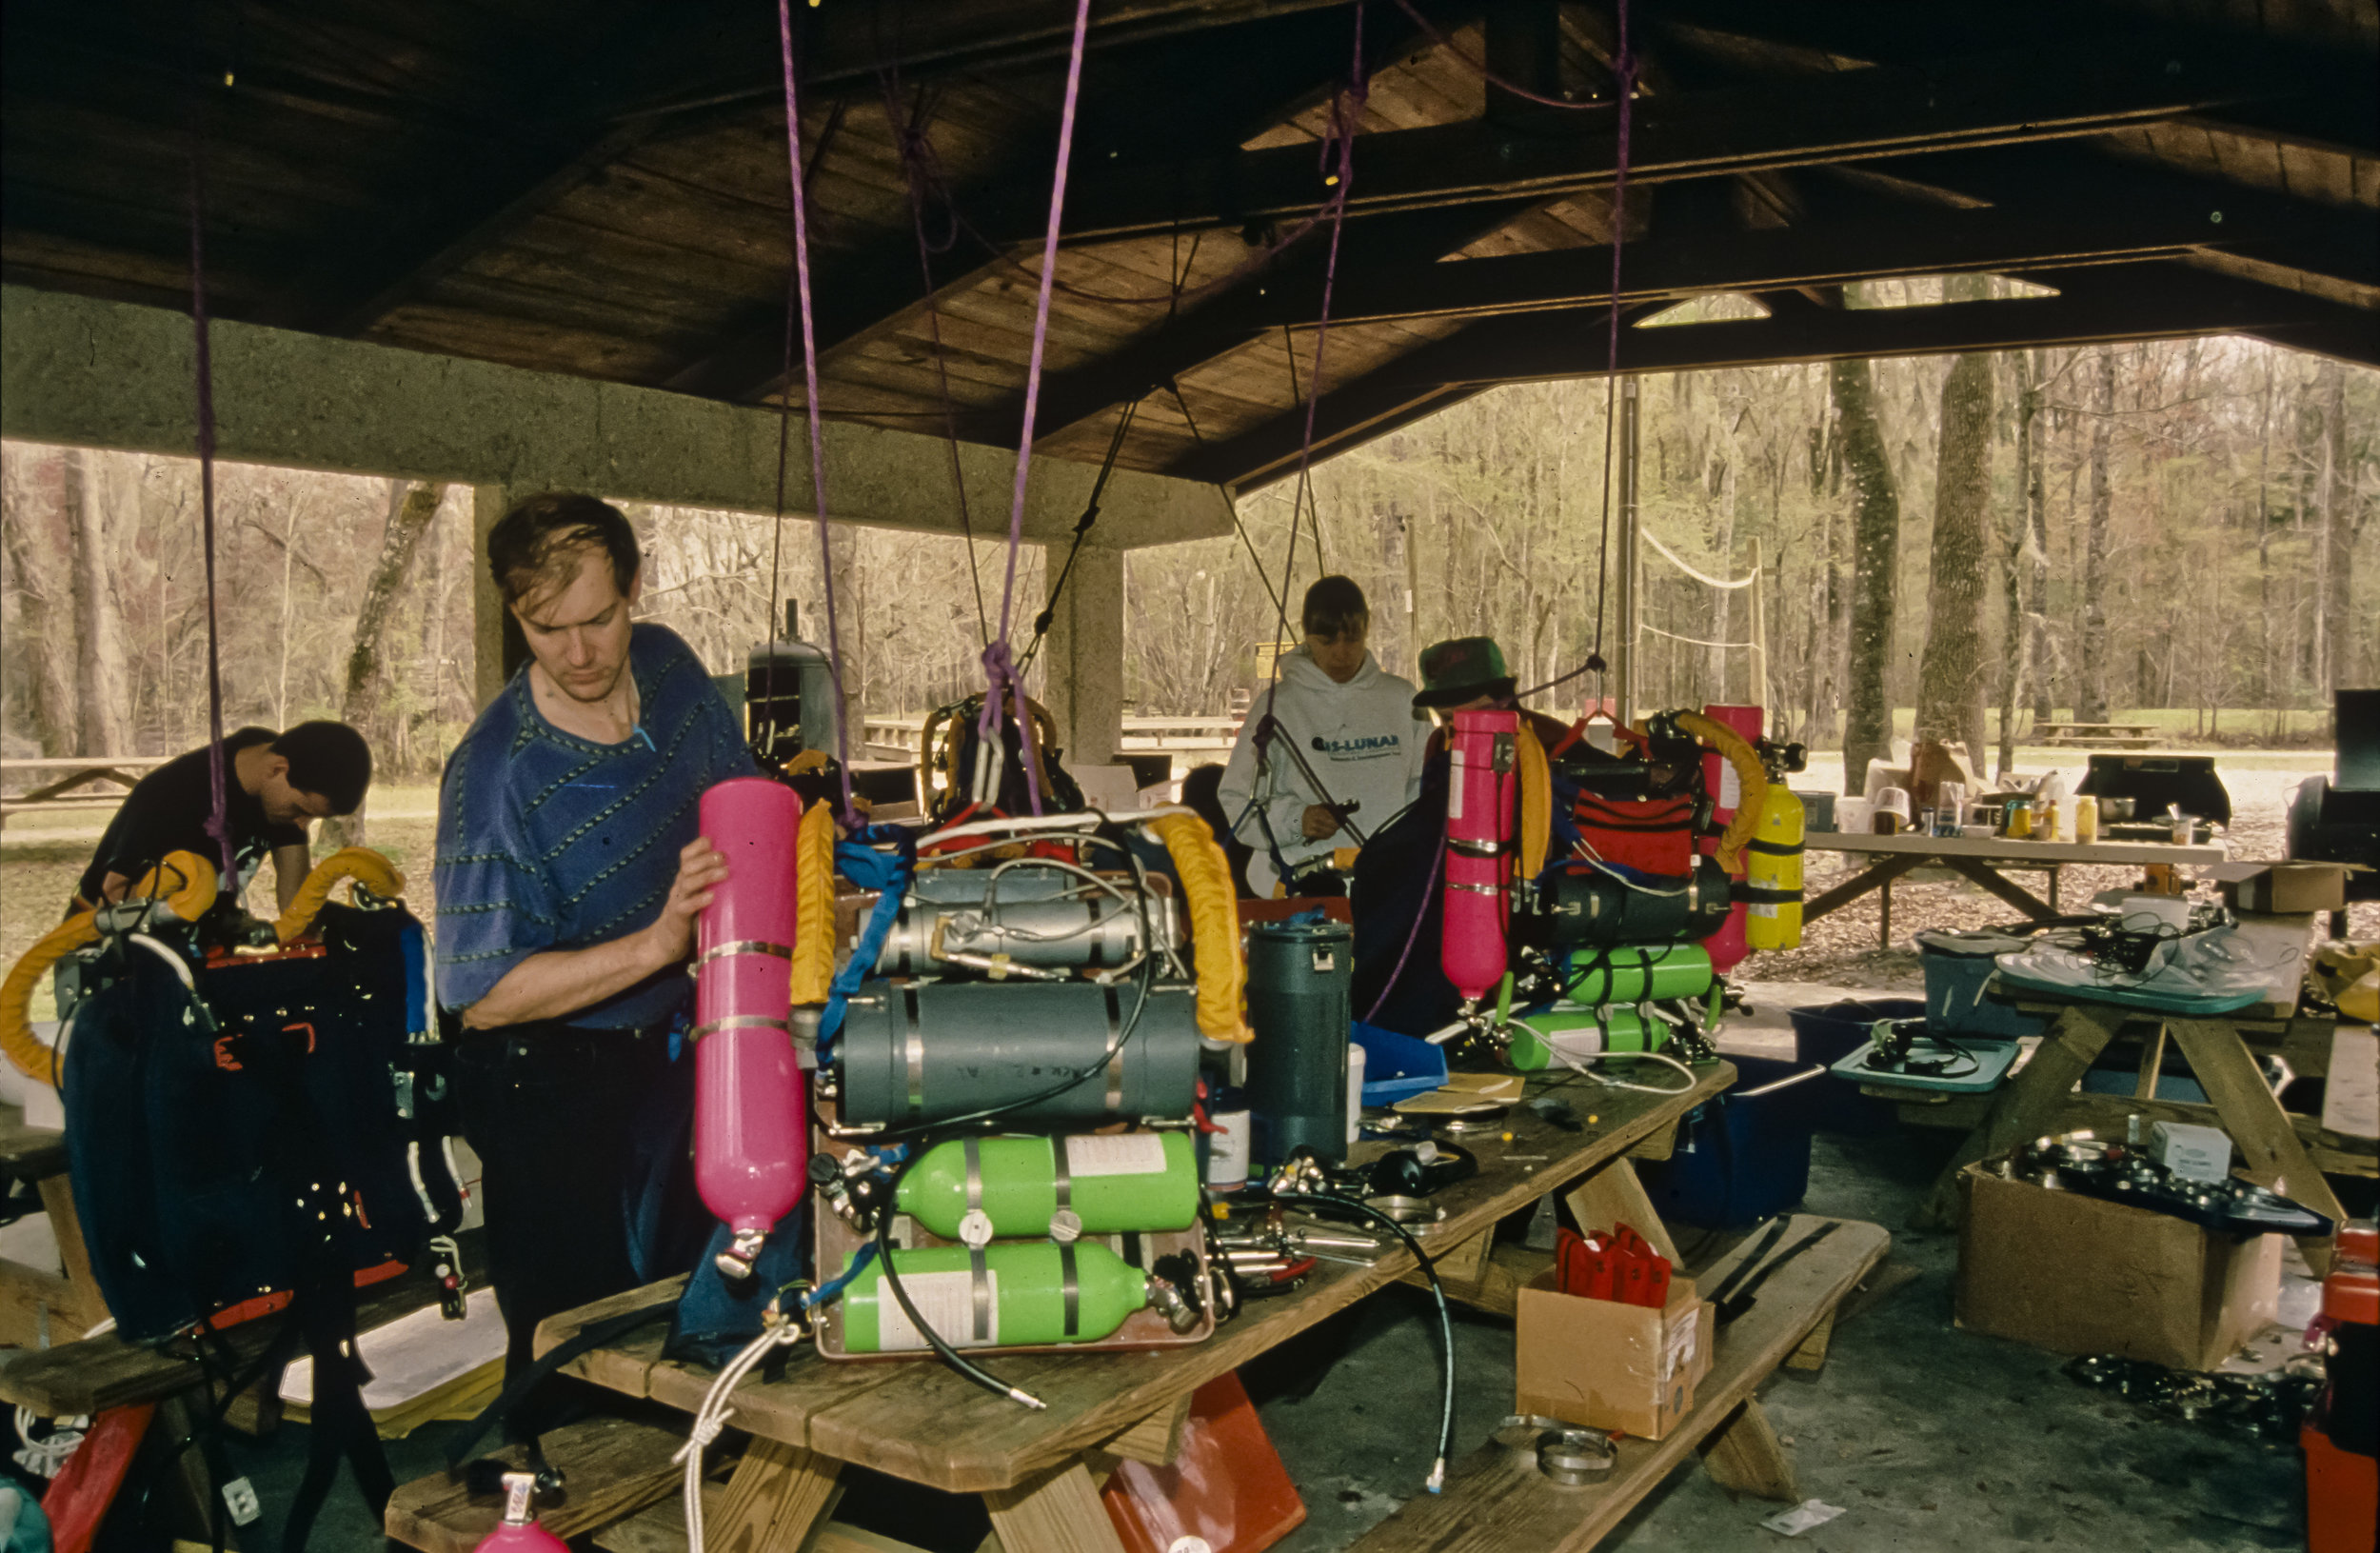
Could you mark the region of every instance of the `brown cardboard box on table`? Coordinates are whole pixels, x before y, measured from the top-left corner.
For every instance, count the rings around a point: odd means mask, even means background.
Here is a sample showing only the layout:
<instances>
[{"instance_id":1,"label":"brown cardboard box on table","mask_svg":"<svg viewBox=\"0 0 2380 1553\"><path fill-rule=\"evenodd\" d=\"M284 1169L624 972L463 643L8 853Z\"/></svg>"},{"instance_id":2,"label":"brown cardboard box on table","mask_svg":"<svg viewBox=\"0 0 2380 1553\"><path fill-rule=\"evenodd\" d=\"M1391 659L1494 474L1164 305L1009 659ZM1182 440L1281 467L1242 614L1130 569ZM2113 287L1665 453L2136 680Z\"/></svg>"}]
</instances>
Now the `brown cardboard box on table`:
<instances>
[{"instance_id":1,"label":"brown cardboard box on table","mask_svg":"<svg viewBox=\"0 0 2380 1553\"><path fill-rule=\"evenodd\" d=\"M1559 1293L1549 1271L1519 1291L1517 1317L1517 1411L1658 1441L1692 1409L1696 1385L1712 1366L1713 1314L1690 1277L1675 1277L1667 1304L1658 1309Z\"/></svg>"},{"instance_id":2,"label":"brown cardboard box on table","mask_svg":"<svg viewBox=\"0 0 2380 1553\"><path fill-rule=\"evenodd\" d=\"M2211 1370L2276 1316L2282 1238L2271 1234L2243 1240L2211 1232L2178 1217L2001 1177L1972 1165L1960 1176L1967 1209L1961 1228L1955 1297L1955 1323L1963 1327L2070 1354L2114 1354L2186 1370Z\"/></svg>"},{"instance_id":3,"label":"brown cardboard box on table","mask_svg":"<svg viewBox=\"0 0 2380 1553\"><path fill-rule=\"evenodd\" d=\"M2226 902L2234 911L2256 914L2280 915L2343 910L2348 865L2329 862L2258 862L2234 860L2207 867L2205 874L2215 881Z\"/></svg>"}]
</instances>

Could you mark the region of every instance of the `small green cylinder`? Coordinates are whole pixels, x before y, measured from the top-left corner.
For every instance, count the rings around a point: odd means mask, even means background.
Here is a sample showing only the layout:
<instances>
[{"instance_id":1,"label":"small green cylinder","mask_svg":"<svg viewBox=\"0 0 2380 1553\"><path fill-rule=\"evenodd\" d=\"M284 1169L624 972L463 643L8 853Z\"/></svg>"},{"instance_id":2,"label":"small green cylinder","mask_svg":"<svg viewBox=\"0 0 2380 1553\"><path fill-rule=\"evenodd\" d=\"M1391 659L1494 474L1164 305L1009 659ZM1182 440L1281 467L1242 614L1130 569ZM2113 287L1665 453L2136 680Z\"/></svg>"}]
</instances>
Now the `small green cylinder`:
<instances>
[{"instance_id":1,"label":"small green cylinder","mask_svg":"<svg viewBox=\"0 0 2380 1553\"><path fill-rule=\"evenodd\" d=\"M958 1239L969 1204L970 1153L979 1185L979 1204L995 1238L1040 1237L1050 1233L1052 1221L1061 1208L1074 1214L1081 1233L1096 1235L1182 1230L1197 1223L1199 1185L1193 1139L1183 1132L1138 1132L1125 1134L994 1138L944 1142L927 1152L902 1179L898 1206L938 1238ZM1064 1165L1062 1202L1059 1165Z\"/></svg>"},{"instance_id":2,"label":"small green cylinder","mask_svg":"<svg viewBox=\"0 0 2380 1553\"><path fill-rule=\"evenodd\" d=\"M1669 999L1697 999L1708 991L1715 974L1710 955L1700 945L1680 943L1664 946L1620 946L1599 952L1592 959L1576 964L1564 994L1569 1002L1587 1006L1616 1003L1630 1004Z\"/></svg>"},{"instance_id":3,"label":"small green cylinder","mask_svg":"<svg viewBox=\"0 0 2380 1553\"><path fill-rule=\"evenodd\" d=\"M1616 1051L1658 1050L1668 1040L1669 1027L1657 1019L1648 1020L1632 1005L1613 1005L1595 1009L1566 1003L1529 1017L1527 1023L1537 1033L1514 1027L1507 1059L1517 1071L1538 1071L1556 1062L1542 1036L1550 1040L1573 1030L1600 1029L1600 1050Z\"/></svg>"},{"instance_id":4,"label":"small green cylinder","mask_svg":"<svg viewBox=\"0 0 2380 1553\"><path fill-rule=\"evenodd\" d=\"M1048 1242L994 1244L975 1252L960 1246L906 1249L890 1252L905 1290L926 1322L954 1348L992 1348L1098 1342L1113 1333L1131 1314L1148 1305L1147 1275L1128 1264L1103 1243L1087 1241L1065 1245ZM928 1346L883 1282L882 1262L871 1262L842 1295L843 1349L853 1353L922 1351Z\"/></svg>"}]
</instances>

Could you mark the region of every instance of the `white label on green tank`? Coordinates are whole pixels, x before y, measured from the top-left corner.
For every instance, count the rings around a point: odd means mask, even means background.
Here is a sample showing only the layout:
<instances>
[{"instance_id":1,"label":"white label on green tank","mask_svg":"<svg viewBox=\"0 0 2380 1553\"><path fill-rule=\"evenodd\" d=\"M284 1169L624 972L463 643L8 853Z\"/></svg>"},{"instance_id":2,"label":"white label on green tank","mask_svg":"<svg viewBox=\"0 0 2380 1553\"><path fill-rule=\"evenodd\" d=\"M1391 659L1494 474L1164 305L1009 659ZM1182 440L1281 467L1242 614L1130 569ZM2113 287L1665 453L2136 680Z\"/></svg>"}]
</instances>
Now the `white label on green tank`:
<instances>
[{"instance_id":1,"label":"white label on green tank","mask_svg":"<svg viewBox=\"0 0 2380 1553\"><path fill-rule=\"evenodd\" d=\"M980 1340L975 1336L976 1305L973 1271L965 1270L902 1274L902 1286L926 1324L955 1348L996 1344L999 1340L999 1275L995 1269L985 1269L988 1336ZM880 1283L876 1304L879 1333L878 1352L921 1351L930 1344L909 1319L888 1284Z\"/></svg>"},{"instance_id":2,"label":"white label on green tank","mask_svg":"<svg viewBox=\"0 0 2380 1553\"><path fill-rule=\"evenodd\" d=\"M1074 1178L1113 1175L1164 1174L1167 1168L1161 1134L1144 1132L1117 1135L1070 1135L1065 1140L1069 1171Z\"/></svg>"}]
</instances>

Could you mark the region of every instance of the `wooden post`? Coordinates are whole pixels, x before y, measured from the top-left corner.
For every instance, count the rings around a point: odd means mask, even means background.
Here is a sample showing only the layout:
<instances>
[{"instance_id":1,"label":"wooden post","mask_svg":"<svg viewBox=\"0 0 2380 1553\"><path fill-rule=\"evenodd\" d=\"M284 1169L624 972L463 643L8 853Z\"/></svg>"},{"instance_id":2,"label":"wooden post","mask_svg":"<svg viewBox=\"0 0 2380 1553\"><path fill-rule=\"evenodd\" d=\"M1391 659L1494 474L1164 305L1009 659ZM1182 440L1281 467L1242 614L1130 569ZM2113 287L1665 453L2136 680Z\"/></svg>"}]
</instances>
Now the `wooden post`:
<instances>
[{"instance_id":1,"label":"wooden post","mask_svg":"<svg viewBox=\"0 0 2380 1553\"><path fill-rule=\"evenodd\" d=\"M506 610L487 564L487 535L510 506L507 486L481 484L472 487L472 528L474 687L474 705L484 707L502 690L508 678L506 668Z\"/></svg>"}]
</instances>

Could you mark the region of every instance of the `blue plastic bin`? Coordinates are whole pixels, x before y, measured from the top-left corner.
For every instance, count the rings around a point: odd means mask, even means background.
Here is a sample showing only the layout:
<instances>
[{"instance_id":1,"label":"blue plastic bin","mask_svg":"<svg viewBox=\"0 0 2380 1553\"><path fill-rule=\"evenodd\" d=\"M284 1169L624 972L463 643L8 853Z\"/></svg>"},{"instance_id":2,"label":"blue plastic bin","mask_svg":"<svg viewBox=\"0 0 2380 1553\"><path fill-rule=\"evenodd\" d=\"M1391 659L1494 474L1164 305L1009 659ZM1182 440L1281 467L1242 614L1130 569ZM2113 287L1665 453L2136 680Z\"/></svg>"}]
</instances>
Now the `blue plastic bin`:
<instances>
[{"instance_id":1,"label":"blue plastic bin","mask_svg":"<svg viewBox=\"0 0 2380 1553\"><path fill-rule=\"evenodd\" d=\"M1739 1227L1790 1209L1806 1196L1811 1158L1810 1097L1833 1087L1822 1067L1753 1058L1738 1058L1738 1085L1691 1113L1680 1125L1676 1145L1669 1161L1638 1162L1639 1178L1664 1223L1706 1227Z\"/></svg>"},{"instance_id":2,"label":"blue plastic bin","mask_svg":"<svg viewBox=\"0 0 2380 1553\"><path fill-rule=\"evenodd\" d=\"M2013 934L1993 931L1926 930L1915 935L1926 981L1925 1017L1931 1029L1941 1034L2013 1039L2040 1034L2047 1022L1983 996L1984 987L1995 971L1997 954L2021 950L2030 941Z\"/></svg>"},{"instance_id":3,"label":"blue plastic bin","mask_svg":"<svg viewBox=\"0 0 2380 1553\"><path fill-rule=\"evenodd\" d=\"M1449 1076L1444 1049L1421 1040L1358 1022L1351 1023L1351 1040L1365 1050L1365 1080L1361 1092L1362 1104L1367 1108L1387 1107L1401 1100L1442 1087Z\"/></svg>"},{"instance_id":4,"label":"blue plastic bin","mask_svg":"<svg viewBox=\"0 0 2380 1553\"><path fill-rule=\"evenodd\" d=\"M1797 1065L1830 1065L1869 1041L1871 1027L1877 1020L1921 1019L1927 1012L1925 1002L1905 997L1841 1001L1832 1005L1796 1006L1788 1012L1796 1035ZM1865 1137L1891 1130L1898 1124L1894 1102L1862 1095L1856 1085L1837 1079L1818 1084L1801 1104L1815 1129Z\"/></svg>"}]
</instances>

